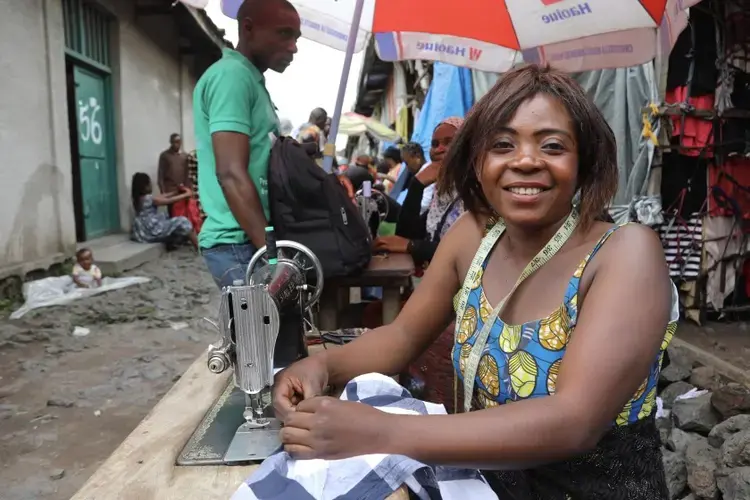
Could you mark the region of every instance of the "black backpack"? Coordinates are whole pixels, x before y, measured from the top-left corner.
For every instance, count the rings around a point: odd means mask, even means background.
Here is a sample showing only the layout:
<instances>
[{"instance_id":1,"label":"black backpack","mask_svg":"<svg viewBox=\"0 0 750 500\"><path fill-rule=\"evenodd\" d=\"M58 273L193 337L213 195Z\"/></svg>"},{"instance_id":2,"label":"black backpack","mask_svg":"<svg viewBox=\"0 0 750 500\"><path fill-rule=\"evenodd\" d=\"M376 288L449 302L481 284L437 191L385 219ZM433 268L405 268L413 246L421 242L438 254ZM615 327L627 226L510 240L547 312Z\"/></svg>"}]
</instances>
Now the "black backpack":
<instances>
[{"instance_id":1,"label":"black backpack","mask_svg":"<svg viewBox=\"0 0 750 500\"><path fill-rule=\"evenodd\" d=\"M369 231L347 193L335 175L326 173L310 156L302 146L291 138L282 137L277 139L271 150L268 177L268 191L271 220L278 240L292 240L308 247L322 263L325 279L355 274L366 268L372 255Z\"/></svg>"}]
</instances>

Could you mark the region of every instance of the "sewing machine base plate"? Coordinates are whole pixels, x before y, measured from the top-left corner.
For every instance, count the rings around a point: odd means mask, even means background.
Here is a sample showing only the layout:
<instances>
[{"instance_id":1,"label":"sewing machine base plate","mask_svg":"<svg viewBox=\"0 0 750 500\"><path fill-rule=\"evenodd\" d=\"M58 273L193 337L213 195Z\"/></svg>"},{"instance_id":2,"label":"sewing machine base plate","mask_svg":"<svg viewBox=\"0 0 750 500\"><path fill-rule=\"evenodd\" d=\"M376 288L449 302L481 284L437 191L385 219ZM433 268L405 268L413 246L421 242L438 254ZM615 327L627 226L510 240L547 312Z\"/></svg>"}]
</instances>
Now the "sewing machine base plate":
<instances>
[{"instance_id":1,"label":"sewing machine base plate","mask_svg":"<svg viewBox=\"0 0 750 500\"><path fill-rule=\"evenodd\" d=\"M270 419L268 426L263 428L249 428L245 423L238 429L224 457L224 462L228 464L263 460L277 451L281 445L279 439L279 432L281 428L280 422L276 419Z\"/></svg>"},{"instance_id":2,"label":"sewing machine base plate","mask_svg":"<svg viewBox=\"0 0 750 500\"><path fill-rule=\"evenodd\" d=\"M235 386L232 379L225 390L208 411L179 455L176 462L177 466L223 465L238 465L261 461L278 449L280 445L278 440L279 422L275 419L265 428L252 430L248 433L239 432L241 427L245 422L243 415L245 408L245 394ZM238 448L230 454L230 450L234 445Z\"/></svg>"}]
</instances>

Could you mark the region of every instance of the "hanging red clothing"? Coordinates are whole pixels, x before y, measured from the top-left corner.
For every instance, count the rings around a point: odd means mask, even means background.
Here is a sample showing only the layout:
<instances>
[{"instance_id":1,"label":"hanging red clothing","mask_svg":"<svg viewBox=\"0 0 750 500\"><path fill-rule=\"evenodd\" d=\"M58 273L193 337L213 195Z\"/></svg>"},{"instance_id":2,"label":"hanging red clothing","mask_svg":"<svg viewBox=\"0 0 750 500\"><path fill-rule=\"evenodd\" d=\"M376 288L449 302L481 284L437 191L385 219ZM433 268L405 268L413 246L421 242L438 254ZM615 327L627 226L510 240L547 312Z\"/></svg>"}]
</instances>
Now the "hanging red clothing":
<instances>
[{"instance_id":1,"label":"hanging red clothing","mask_svg":"<svg viewBox=\"0 0 750 500\"><path fill-rule=\"evenodd\" d=\"M701 154L702 148L713 145L712 122L706 119L689 116L671 116L673 139L682 136L681 146L693 149L685 149L680 151L681 155L695 157L699 156L708 157L713 156L711 149ZM697 110L714 110L714 95L709 95L688 98L687 103ZM678 87L666 93L665 102L669 104L685 103L687 92L687 87Z\"/></svg>"},{"instance_id":2,"label":"hanging red clothing","mask_svg":"<svg viewBox=\"0 0 750 500\"><path fill-rule=\"evenodd\" d=\"M185 216L192 224L196 234L199 234L203 223L197 201L195 198L190 198L173 203L171 206L170 215L172 217Z\"/></svg>"}]
</instances>

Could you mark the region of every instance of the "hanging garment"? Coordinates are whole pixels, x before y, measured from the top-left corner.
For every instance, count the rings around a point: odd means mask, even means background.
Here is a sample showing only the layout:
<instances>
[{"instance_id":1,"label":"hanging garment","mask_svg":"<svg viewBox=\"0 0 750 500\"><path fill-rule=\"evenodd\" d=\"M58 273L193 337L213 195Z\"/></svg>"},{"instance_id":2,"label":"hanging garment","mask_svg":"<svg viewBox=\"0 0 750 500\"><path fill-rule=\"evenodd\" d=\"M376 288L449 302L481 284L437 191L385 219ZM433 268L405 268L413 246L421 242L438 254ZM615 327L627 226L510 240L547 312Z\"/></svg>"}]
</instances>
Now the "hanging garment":
<instances>
[{"instance_id":1,"label":"hanging garment","mask_svg":"<svg viewBox=\"0 0 750 500\"><path fill-rule=\"evenodd\" d=\"M706 11L699 9L690 9L690 24L679 36L669 56L669 70L667 80L667 90L672 91L679 87L691 86L690 96L700 96L714 93L717 79L716 58L717 60L715 21L709 11L711 2L704 0L702 4ZM690 70L691 62L693 65L692 82L690 82Z\"/></svg>"},{"instance_id":2,"label":"hanging garment","mask_svg":"<svg viewBox=\"0 0 750 500\"><path fill-rule=\"evenodd\" d=\"M673 279L688 280L694 280L700 274L703 236L702 220L699 213L694 213L686 220L679 216L669 217L666 223L659 227L659 235L661 239L670 274Z\"/></svg>"},{"instance_id":3,"label":"hanging garment","mask_svg":"<svg viewBox=\"0 0 750 500\"><path fill-rule=\"evenodd\" d=\"M708 189L707 183L709 160L704 158L684 156L675 152L664 154L662 158L662 178L660 188L663 208L668 212L675 211L680 216L687 219L695 212L700 212L705 205Z\"/></svg>"},{"instance_id":4,"label":"hanging garment","mask_svg":"<svg viewBox=\"0 0 750 500\"><path fill-rule=\"evenodd\" d=\"M431 467L404 456L379 454L362 456L339 460L294 460L285 452L280 452L265 460L238 489L231 500L328 500L385 499L403 485L407 485L412 493L421 500L461 500L468 499L497 500L497 497L478 471L471 469L460 469L448 467ZM384 375L371 373L357 377L347 384L340 399L371 405L385 412L416 415L445 414L444 406L416 400L391 378Z\"/></svg>"},{"instance_id":5,"label":"hanging garment","mask_svg":"<svg viewBox=\"0 0 750 500\"><path fill-rule=\"evenodd\" d=\"M742 250L743 236L737 225L735 217L705 217L705 237L706 269L710 269L723 259L729 258L738 255ZM706 286L706 304L717 311L722 309L726 298L734 292L737 275L736 268L730 262L723 267L720 263L716 268L709 271ZM744 252L750 250L750 248L745 248Z\"/></svg>"},{"instance_id":6,"label":"hanging garment","mask_svg":"<svg viewBox=\"0 0 750 500\"><path fill-rule=\"evenodd\" d=\"M671 116L672 132L672 143L683 148L680 153L687 156L701 156L705 157L712 156L713 152L709 149L705 151L703 149L713 145L713 126L712 121L692 116ZM687 87L682 86L668 92L665 97L665 103L670 104L686 103L698 110L705 110L712 111L714 106L714 95L706 95L698 97L687 98Z\"/></svg>"}]
</instances>

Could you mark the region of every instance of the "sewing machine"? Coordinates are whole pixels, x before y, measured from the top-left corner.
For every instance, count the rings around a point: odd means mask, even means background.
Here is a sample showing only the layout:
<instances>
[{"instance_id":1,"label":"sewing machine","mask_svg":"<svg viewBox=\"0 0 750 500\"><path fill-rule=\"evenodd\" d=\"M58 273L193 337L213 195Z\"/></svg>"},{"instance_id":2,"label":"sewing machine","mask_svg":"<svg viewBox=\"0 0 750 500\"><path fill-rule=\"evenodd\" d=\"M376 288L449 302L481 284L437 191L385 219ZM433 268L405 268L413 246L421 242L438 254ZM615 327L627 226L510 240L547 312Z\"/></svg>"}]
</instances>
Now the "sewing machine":
<instances>
[{"instance_id":1,"label":"sewing machine","mask_svg":"<svg viewBox=\"0 0 750 500\"><path fill-rule=\"evenodd\" d=\"M359 210L361 216L368 226L370 230L372 238L377 237L380 223L385 220L388 215L389 206L385 194L377 190L372 190L372 183L369 181L364 181L361 189L355 193L355 197Z\"/></svg>"},{"instance_id":2,"label":"sewing machine","mask_svg":"<svg viewBox=\"0 0 750 500\"><path fill-rule=\"evenodd\" d=\"M234 384L244 395L243 423L237 428L223 458L223 463L234 463L261 460L275 452L280 446L278 438L281 423L274 418L271 395L275 371L307 355L305 332L312 327L310 308L320 299L323 283L323 269L317 257L306 247L296 242L283 240L276 242L272 227L266 230L266 246L257 251L249 263L244 281L237 281L222 291L218 322L211 322L221 333L220 343L209 347L207 364L209 371L219 375L231 367L234 371ZM217 413L230 403L222 403L220 398ZM214 425L215 417L206 426ZM230 394L223 399L229 399L234 395Z\"/></svg>"}]
</instances>

